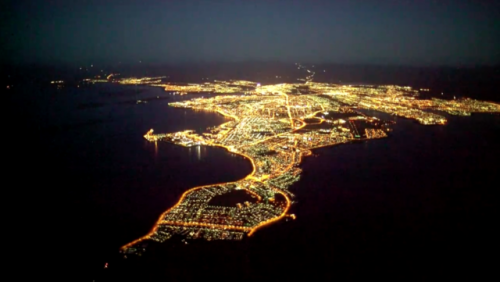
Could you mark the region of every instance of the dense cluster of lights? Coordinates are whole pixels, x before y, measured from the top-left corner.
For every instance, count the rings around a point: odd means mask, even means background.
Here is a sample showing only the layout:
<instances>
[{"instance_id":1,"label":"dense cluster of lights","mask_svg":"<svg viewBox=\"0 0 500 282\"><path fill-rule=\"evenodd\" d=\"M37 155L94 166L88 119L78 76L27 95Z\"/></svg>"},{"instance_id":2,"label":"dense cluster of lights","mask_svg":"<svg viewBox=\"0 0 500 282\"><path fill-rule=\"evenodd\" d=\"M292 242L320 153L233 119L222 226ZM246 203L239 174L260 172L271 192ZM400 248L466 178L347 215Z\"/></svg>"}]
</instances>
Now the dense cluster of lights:
<instances>
[{"instance_id":1,"label":"dense cluster of lights","mask_svg":"<svg viewBox=\"0 0 500 282\"><path fill-rule=\"evenodd\" d=\"M376 110L403 117L414 119L421 123L426 125L435 124L445 124L447 121L444 116L430 112L429 110L443 111L455 115L469 115L473 112L500 112L500 106L494 103L479 101L467 98L463 99L445 100L435 98L428 100L422 99L418 99L419 92L409 87L404 87L391 85L383 86L364 85L356 86L337 85L322 83L307 82L312 93L321 93L345 104L356 107ZM423 89L424 93L429 89Z\"/></svg>"},{"instance_id":2,"label":"dense cluster of lights","mask_svg":"<svg viewBox=\"0 0 500 282\"><path fill-rule=\"evenodd\" d=\"M162 79L166 77L164 76L160 77L155 77L135 78L123 78L115 81L121 84L154 84L161 83Z\"/></svg>"},{"instance_id":3,"label":"dense cluster of lights","mask_svg":"<svg viewBox=\"0 0 500 282\"><path fill-rule=\"evenodd\" d=\"M265 85L247 81L218 81L183 85L156 83L157 78L121 80L123 84L137 83L163 87L167 91L183 94L188 93L208 92L229 94L236 93L245 95L220 95L209 98L198 98L168 104L174 107L217 112L232 120L199 134L192 130L154 135L151 129L143 136L151 142L166 141L185 146L219 146L250 160L254 171L239 181L196 187L186 191L175 205L163 213L150 233L122 247L123 252L129 253L141 250L140 245L145 239L162 242L174 235L181 235L188 239L203 238L210 240L241 240L246 233L248 237L262 227L286 217L296 218L288 213L294 196L289 189L292 184L300 179L301 170L299 166L303 157L311 155L311 149L354 141L387 137L389 123L357 112L356 108L372 109L416 120L422 124L446 124L445 117L427 110L441 111L458 115L468 115L472 112L500 112L500 105L468 99L450 100L432 99L428 100L418 99L419 92L410 87L361 85L354 86L311 82L315 72L308 70L308 76L304 79L305 83ZM211 204L214 198L233 193L237 190L243 190L254 199L250 202L234 203L231 207Z\"/></svg>"},{"instance_id":4,"label":"dense cluster of lights","mask_svg":"<svg viewBox=\"0 0 500 282\"><path fill-rule=\"evenodd\" d=\"M130 252L129 249L139 250L137 244L147 239L161 242L169 238L174 234L184 234L188 238L208 238L215 240L240 240L243 234L252 235L257 229L281 219L286 216L296 218L288 213L294 195L288 189L292 184L300 179L301 170L298 166L303 156L311 155L310 149L358 140L385 137L380 120L359 115L334 120L320 117L331 111L338 112L341 106L331 99L314 95L296 95L292 96L280 91L274 95L257 94L251 95L217 96L208 99L200 98L169 104L173 106L198 110L214 111L233 119L200 135L190 129L182 132L162 134L154 134L152 129L143 136L151 142L166 141L185 146L199 146L203 145L224 147L231 152L248 158L252 162L253 170L251 174L239 181L198 187L193 188L184 193L176 205L162 214L153 230L147 235L123 247L123 252ZM232 193L237 190L243 190L254 198L254 202L236 203L230 207L217 206L210 204L213 198ZM368 132L360 135L359 131ZM367 129L357 129L362 126Z\"/></svg>"},{"instance_id":5,"label":"dense cluster of lights","mask_svg":"<svg viewBox=\"0 0 500 282\"><path fill-rule=\"evenodd\" d=\"M146 85L165 88L163 89L171 94L184 95L191 93L222 93L226 94L231 93L246 93L254 90L258 84L254 82L242 80L232 80L226 81L214 80L213 82L195 83L190 83L186 84L165 82L164 81L168 76L136 78L135 77L127 78L117 78L117 74L109 74L106 79L94 78L88 78L83 80L84 82L93 83L97 83L110 82L127 85Z\"/></svg>"},{"instance_id":6,"label":"dense cluster of lights","mask_svg":"<svg viewBox=\"0 0 500 282\"><path fill-rule=\"evenodd\" d=\"M186 85L172 84L157 84L154 86L164 87L164 90L168 92L172 92L176 94L184 95L190 93L210 92L211 93L242 93L247 91L256 87L257 84L253 82L241 80L221 81L215 80L212 82L207 82L199 84L194 83L190 83Z\"/></svg>"}]
</instances>

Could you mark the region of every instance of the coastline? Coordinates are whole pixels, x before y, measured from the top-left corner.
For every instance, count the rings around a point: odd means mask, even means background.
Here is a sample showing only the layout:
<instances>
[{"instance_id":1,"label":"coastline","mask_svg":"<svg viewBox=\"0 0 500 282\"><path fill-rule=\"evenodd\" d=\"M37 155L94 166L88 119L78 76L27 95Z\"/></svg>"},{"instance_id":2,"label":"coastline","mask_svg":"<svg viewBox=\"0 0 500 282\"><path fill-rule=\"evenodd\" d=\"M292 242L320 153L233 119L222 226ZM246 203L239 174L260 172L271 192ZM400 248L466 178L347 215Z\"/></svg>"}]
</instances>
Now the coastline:
<instances>
[{"instance_id":1,"label":"coastline","mask_svg":"<svg viewBox=\"0 0 500 282\"><path fill-rule=\"evenodd\" d=\"M208 145L199 145L202 146L220 147L225 149L229 152L243 157L249 160L252 166L252 171L248 175L241 179L235 181L218 183L211 184L193 187L184 192L176 203L161 214L155 224L152 228L147 234L120 247L120 250L125 250L133 245L148 239L155 233L160 225L161 225L166 214L181 204L187 195L192 192L197 190L209 187L213 187L214 185L233 184L247 179L252 178L255 173L256 169L254 160L249 156L242 153L236 152L231 151L228 147L214 144ZM265 222L259 224L253 228L248 228L249 230L248 236L250 236L258 229L279 220L285 216L291 206L291 202L288 196L283 192L277 188L273 188L274 191L284 196L287 202L287 206L283 212L280 216L273 218ZM237 117L225 114L218 110L217 113L218 113L226 117L230 117L237 120ZM202 226L206 224L193 224L193 226ZM214 227L214 225L209 225L205 227ZM255 194L247 189L243 189L248 191L253 194ZM220 126L224 124L223 122Z\"/></svg>"},{"instance_id":2,"label":"coastline","mask_svg":"<svg viewBox=\"0 0 500 282\"><path fill-rule=\"evenodd\" d=\"M249 160L252 166L252 172L241 179L235 181L218 183L198 186L186 190L175 204L162 213L150 231L145 235L133 241L122 246L119 250L124 250L138 243L151 238L162 224L168 224L184 226L195 226L213 228L218 228L226 230L234 230L247 232L248 237L252 236L257 230L280 220L286 216L291 206L291 200L285 191L269 185L274 192L283 195L286 201L286 205L284 209L279 215L263 221L252 227L245 227L226 225L209 224L198 222L191 223L179 222L172 222L163 220L167 214L180 205L189 194L195 191L205 188L210 188L217 185L237 184L237 183L245 180L249 180L259 182L263 182L259 179L254 177L256 170L255 160L251 157L243 153L233 151L232 148L223 145L215 144L198 144L198 146L209 146L225 148L229 152L239 155ZM303 157L312 156L312 151L310 150L326 147L349 143L353 141L362 141L374 138L362 138L364 139L352 140L345 142L337 143L333 144L329 144L295 152L291 163L286 169L280 172L284 173L292 168L298 159L297 165L301 163ZM238 117L223 112L221 109L218 108L214 111L225 117L229 117L236 121L240 121ZM292 132L301 129L308 124L299 118L302 123L299 127L293 129L293 120L292 123ZM277 135L257 142L258 143L262 142L268 139L274 138L282 134ZM218 127L222 126L228 122L218 125ZM249 189L243 188L245 190L252 193ZM145 134L146 140L153 141L148 139ZM287 100L289 96L285 95ZM156 136L154 142L156 142Z\"/></svg>"}]
</instances>

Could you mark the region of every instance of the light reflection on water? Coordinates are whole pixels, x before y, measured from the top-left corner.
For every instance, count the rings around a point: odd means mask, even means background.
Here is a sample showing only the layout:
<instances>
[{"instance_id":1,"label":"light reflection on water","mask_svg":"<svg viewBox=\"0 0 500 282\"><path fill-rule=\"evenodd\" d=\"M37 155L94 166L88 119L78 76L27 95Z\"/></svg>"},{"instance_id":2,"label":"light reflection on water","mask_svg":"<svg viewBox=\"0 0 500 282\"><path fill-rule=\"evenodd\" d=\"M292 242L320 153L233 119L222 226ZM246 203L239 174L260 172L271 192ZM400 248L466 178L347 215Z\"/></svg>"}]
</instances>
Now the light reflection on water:
<instances>
[{"instance_id":1,"label":"light reflection on water","mask_svg":"<svg viewBox=\"0 0 500 282\"><path fill-rule=\"evenodd\" d=\"M155 160L158 156L158 146L157 141L155 141L155 145L153 146L155 146L155 150L154 152Z\"/></svg>"}]
</instances>

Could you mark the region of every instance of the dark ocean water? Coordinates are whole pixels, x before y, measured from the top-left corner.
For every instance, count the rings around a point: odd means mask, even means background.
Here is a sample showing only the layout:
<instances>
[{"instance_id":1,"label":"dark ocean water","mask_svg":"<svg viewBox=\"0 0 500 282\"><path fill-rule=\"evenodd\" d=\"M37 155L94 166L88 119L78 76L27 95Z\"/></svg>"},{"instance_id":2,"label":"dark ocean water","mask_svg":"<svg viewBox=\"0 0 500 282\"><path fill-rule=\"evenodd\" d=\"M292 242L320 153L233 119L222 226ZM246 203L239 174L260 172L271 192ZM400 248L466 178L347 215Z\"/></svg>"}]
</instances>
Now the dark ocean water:
<instances>
[{"instance_id":1,"label":"dark ocean water","mask_svg":"<svg viewBox=\"0 0 500 282\"><path fill-rule=\"evenodd\" d=\"M185 148L165 143L149 143L141 136L152 127L158 132L170 132L188 129L201 130L224 122L225 118L217 114L169 108L167 102L193 97L187 96L153 100L146 104L135 104L136 99L170 96L158 88L109 85L97 85L87 88L57 89L28 85L19 89L13 104L23 109L18 118L25 137L15 139L21 156L12 166L24 173L26 179L19 179L21 195L18 207L34 223L23 226L28 244L27 257L33 253L47 258L46 271L73 281L146 281L162 279L177 281L213 276L235 280L308 277L313 280L335 279L341 275L412 279L485 274L493 263L487 257L496 239L493 232L496 220L493 210L497 202L495 190L498 186L500 116L482 114L465 117L450 117L447 126L423 126L411 121L374 112L369 113L397 121L389 138L319 149L302 161L302 179L291 188L297 202L290 211L298 216L296 220L282 221L259 231L241 242L210 242L196 241L184 246L177 237L164 244L151 247L144 257L125 260L118 258L118 247L148 232L161 213L175 203L184 190L192 186L240 179L252 171L250 163L219 148ZM30 257L28 264L36 264L38 260ZM107 261L110 268L102 269Z\"/></svg>"}]
</instances>

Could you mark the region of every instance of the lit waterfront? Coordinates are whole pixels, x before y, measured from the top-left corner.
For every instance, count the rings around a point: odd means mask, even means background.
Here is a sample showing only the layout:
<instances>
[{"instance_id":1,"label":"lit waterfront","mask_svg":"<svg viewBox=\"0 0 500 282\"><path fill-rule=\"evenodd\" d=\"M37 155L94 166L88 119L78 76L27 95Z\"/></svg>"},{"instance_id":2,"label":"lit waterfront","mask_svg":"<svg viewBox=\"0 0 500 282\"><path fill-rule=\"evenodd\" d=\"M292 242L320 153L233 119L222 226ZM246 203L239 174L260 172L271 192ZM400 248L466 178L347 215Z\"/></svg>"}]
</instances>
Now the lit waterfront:
<instances>
[{"instance_id":1,"label":"lit waterfront","mask_svg":"<svg viewBox=\"0 0 500 282\"><path fill-rule=\"evenodd\" d=\"M260 228L286 217L296 218L294 214L287 214L295 196L287 189L300 178L301 170L298 166L304 156L311 155L311 149L355 141L386 137L389 130L387 122L355 112L355 108L372 109L416 120L420 123L442 125L447 122L444 116L424 111L430 109L457 115L468 115L472 112L499 112L499 107L495 104L467 99L446 101L437 99L427 100L418 99L419 92L408 87L390 86L350 86L308 82L304 84L254 85L252 89L245 88L246 95L229 95L195 99L169 104L174 107L217 112L233 120L199 134L191 130L157 135L151 129L144 137L151 142L166 141L188 147L205 145L222 147L233 153L241 155L250 160L253 170L247 177L238 181L195 187L185 192L176 204L161 215L152 231L145 236L122 247L124 253L133 253L139 250L135 245L145 240L162 242L177 234L189 239L203 238L207 240L241 240L245 235L250 236ZM211 205L212 199L233 193L237 190L244 190L255 200L228 206ZM208 83L189 88L164 87L166 91L181 90L191 92L217 92L210 88L204 89ZM252 87L250 82L228 82L222 84L237 88L240 83L247 87Z\"/></svg>"}]
</instances>

